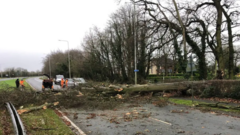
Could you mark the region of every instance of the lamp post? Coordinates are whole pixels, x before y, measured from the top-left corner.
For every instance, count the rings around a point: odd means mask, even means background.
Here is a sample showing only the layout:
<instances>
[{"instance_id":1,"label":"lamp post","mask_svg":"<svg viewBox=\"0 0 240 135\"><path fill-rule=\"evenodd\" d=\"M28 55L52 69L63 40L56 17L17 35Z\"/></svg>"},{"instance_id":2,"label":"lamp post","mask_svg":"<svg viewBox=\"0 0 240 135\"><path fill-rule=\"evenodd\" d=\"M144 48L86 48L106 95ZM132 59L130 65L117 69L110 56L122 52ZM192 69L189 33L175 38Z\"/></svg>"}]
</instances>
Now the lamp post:
<instances>
[{"instance_id":1,"label":"lamp post","mask_svg":"<svg viewBox=\"0 0 240 135\"><path fill-rule=\"evenodd\" d=\"M193 61L192 52L190 58L191 70L191 80L193 80L193 68L192 63L193 65Z\"/></svg>"},{"instance_id":2,"label":"lamp post","mask_svg":"<svg viewBox=\"0 0 240 135\"><path fill-rule=\"evenodd\" d=\"M137 49L137 46L136 48L137 44L136 31L136 22L135 24L136 19L135 21L136 16L135 1L136 0L133 0L134 8L134 20L133 18L134 22L133 21L134 25L134 50L135 64L135 71L134 69L135 73L135 86L137 83L137 70L138 72L137 67L137 60L136 55L137 51L136 53Z\"/></svg>"},{"instance_id":3,"label":"lamp post","mask_svg":"<svg viewBox=\"0 0 240 135\"><path fill-rule=\"evenodd\" d=\"M68 55L69 67L69 78L71 78L71 72L70 67L70 63L69 50L69 42L66 40L58 40L60 41L67 42L68 46Z\"/></svg>"},{"instance_id":4,"label":"lamp post","mask_svg":"<svg viewBox=\"0 0 240 135\"><path fill-rule=\"evenodd\" d=\"M48 57L49 62L49 66L50 78L48 79L51 79L51 68L50 61L50 57Z\"/></svg>"}]
</instances>

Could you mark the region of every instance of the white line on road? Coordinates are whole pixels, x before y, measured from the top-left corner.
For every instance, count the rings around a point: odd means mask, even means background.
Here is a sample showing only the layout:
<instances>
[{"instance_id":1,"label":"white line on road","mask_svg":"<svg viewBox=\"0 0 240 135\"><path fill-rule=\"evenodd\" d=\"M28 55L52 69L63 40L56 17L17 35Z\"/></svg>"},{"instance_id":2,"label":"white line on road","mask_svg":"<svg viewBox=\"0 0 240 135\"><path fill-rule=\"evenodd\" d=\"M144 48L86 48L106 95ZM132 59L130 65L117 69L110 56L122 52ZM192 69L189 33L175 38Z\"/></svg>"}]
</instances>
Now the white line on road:
<instances>
[{"instance_id":1,"label":"white line on road","mask_svg":"<svg viewBox=\"0 0 240 135\"><path fill-rule=\"evenodd\" d=\"M165 124L172 125L172 124L161 120L150 117L149 118L154 120L157 121L161 122Z\"/></svg>"}]
</instances>

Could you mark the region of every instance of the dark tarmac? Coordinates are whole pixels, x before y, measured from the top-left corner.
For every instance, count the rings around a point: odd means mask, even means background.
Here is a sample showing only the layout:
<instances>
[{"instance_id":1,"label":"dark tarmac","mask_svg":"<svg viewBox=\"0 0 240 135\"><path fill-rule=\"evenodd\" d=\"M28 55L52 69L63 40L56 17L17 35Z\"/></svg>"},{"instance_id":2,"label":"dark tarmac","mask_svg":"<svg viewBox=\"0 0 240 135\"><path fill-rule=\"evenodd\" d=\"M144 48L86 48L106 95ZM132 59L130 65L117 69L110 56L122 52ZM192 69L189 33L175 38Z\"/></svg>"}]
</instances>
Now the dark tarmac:
<instances>
[{"instance_id":1,"label":"dark tarmac","mask_svg":"<svg viewBox=\"0 0 240 135\"><path fill-rule=\"evenodd\" d=\"M67 113L67 117L71 119L77 126L87 134L92 135L175 135L179 134L184 135L239 135L240 129L240 119L229 116L223 115L219 115L213 112L204 113L198 110L194 109L190 107L186 107L174 105L170 105L163 107L156 107L151 104L144 104L133 107L134 105L125 104L125 105L121 107L114 110L108 110L102 111L98 110L94 111L86 111L78 109L61 110Z\"/></svg>"}]
</instances>

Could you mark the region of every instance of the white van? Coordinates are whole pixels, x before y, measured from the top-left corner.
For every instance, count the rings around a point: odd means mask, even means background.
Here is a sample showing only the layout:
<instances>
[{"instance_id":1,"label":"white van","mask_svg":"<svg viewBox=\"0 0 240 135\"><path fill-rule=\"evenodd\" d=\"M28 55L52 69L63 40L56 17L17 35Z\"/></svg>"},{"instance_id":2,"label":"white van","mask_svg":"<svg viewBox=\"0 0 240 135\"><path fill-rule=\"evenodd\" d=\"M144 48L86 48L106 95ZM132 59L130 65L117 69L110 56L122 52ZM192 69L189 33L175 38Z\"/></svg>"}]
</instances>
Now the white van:
<instances>
[{"instance_id":1,"label":"white van","mask_svg":"<svg viewBox=\"0 0 240 135\"><path fill-rule=\"evenodd\" d=\"M64 76L62 75L56 75L55 80L55 84L60 84L62 77L64 80Z\"/></svg>"}]
</instances>

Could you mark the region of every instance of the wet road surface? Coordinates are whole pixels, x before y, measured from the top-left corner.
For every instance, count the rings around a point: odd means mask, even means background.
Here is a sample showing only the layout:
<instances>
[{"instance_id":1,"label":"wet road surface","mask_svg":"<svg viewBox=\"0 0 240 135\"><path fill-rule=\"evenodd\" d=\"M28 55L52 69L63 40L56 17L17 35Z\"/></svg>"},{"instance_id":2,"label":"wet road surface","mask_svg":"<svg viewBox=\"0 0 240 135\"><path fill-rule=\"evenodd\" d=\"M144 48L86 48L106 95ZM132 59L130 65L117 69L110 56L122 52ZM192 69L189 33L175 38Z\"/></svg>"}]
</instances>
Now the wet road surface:
<instances>
[{"instance_id":1,"label":"wet road surface","mask_svg":"<svg viewBox=\"0 0 240 135\"><path fill-rule=\"evenodd\" d=\"M81 129L87 134L96 135L135 135L139 134L144 135L174 135L178 134L185 135L239 135L240 129L240 119L229 116L222 115L218 115L213 112L207 113L202 113L201 111L186 107L177 106L173 105L169 105L164 107L156 107L151 104L145 104L135 107L130 107L126 103L125 105L115 110L107 110L103 111L99 110L95 111L86 111L78 109L74 109L62 110L62 111L67 113L69 118Z\"/></svg>"},{"instance_id":2,"label":"wet road surface","mask_svg":"<svg viewBox=\"0 0 240 135\"><path fill-rule=\"evenodd\" d=\"M35 91L40 92L42 91L42 81L44 80L38 79L41 77L31 77L33 78L28 78L26 81ZM61 89L60 85L55 85L54 83L54 87L53 85L54 89Z\"/></svg>"}]
</instances>

